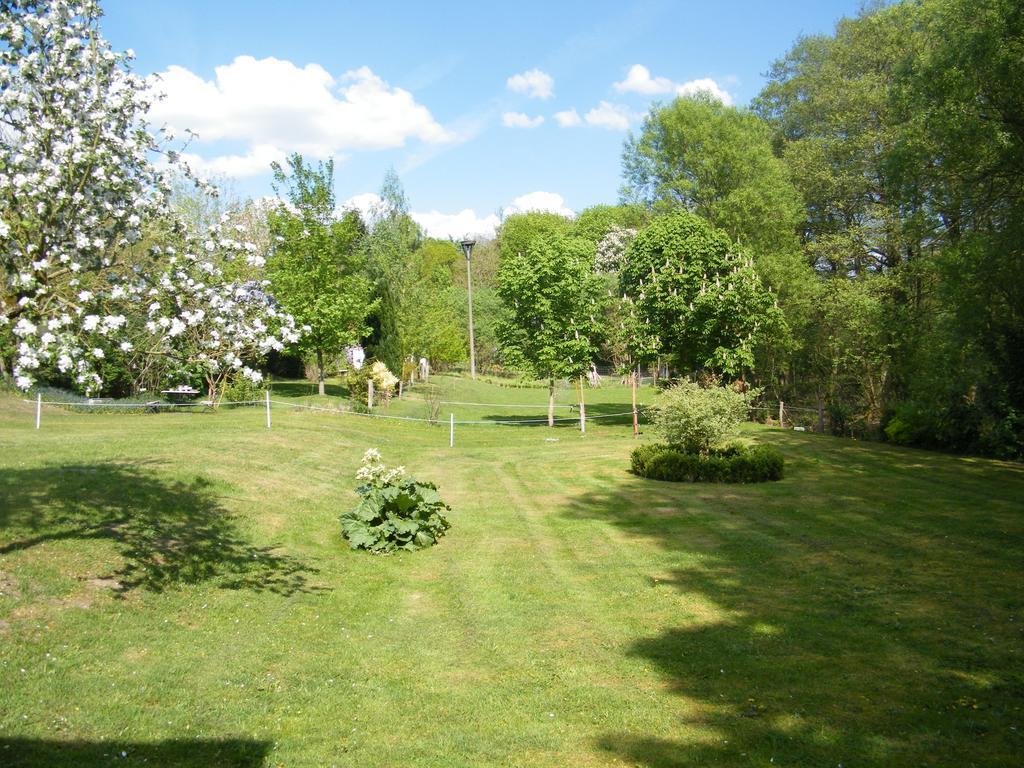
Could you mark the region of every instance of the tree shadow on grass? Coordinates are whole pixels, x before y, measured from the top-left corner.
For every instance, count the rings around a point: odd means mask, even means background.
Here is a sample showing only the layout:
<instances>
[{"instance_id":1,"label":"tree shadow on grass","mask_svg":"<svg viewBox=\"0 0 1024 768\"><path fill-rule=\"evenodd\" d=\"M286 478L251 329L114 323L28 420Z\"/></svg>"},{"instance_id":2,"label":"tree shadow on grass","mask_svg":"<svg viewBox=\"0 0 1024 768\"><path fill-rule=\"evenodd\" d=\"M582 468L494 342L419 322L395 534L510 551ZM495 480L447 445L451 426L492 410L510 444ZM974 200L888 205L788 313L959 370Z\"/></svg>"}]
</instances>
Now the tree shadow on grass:
<instances>
[{"instance_id":1,"label":"tree shadow on grass","mask_svg":"<svg viewBox=\"0 0 1024 768\"><path fill-rule=\"evenodd\" d=\"M273 381L272 396L278 396L292 398L314 396L318 394L318 383L314 381L300 380L294 381ZM346 399L350 396L347 386L337 383L325 382L325 396Z\"/></svg>"},{"instance_id":2,"label":"tree shadow on grass","mask_svg":"<svg viewBox=\"0 0 1024 768\"><path fill-rule=\"evenodd\" d=\"M307 583L308 576L317 572L294 557L277 553L274 547L257 547L243 537L232 514L219 505L209 481L199 476L187 482L160 477L154 470L135 464L98 463L0 470L0 556L46 543L69 540L105 540L114 542L125 564L101 578L114 580L117 595L137 589L159 592L182 585L212 582L224 588L271 592L285 595L316 590Z\"/></svg>"},{"instance_id":3,"label":"tree shadow on grass","mask_svg":"<svg viewBox=\"0 0 1024 768\"><path fill-rule=\"evenodd\" d=\"M8 768L75 768L120 764L126 761L131 765L146 764L163 768L207 768L214 766L225 768L261 768L272 747L272 742L243 739L172 739L163 741L124 743L115 741L107 742L67 741L25 738L5 738L0 738L0 763Z\"/></svg>"},{"instance_id":4,"label":"tree shadow on grass","mask_svg":"<svg viewBox=\"0 0 1024 768\"><path fill-rule=\"evenodd\" d=\"M610 732L597 737L597 747L633 764L662 768L705 765L823 765L873 766L1010 765L1024 752L1024 636L1021 630L1024 575L1024 478L1012 468L961 466L957 459L915 452L874 451L812 437L801 440L775 437L787 453L787 480L754 486L660 483L625 476L618 488L576 497L565 511L573 518L608 522L630 536L656 542L675 564L663 572L636 575L645 588L666 591L678 608L662 630L633 641L624 652L649 664L681 699L681 733Z\"/></svg>"},{"instance_id":5,"label":"tree shadow on grass","mask_svg":"<svg viewBox=\"0 0 1024 768\"><path fill-rule=\"evenodd\" d=\"M621 426L632 424L631 404L627 403L586 403L585 410L588 420L597 418L596 424ZM547 427L547 411L545 406L538 406L535 411L519 408L482 416L481 420L503 423L510 422L516 426ZM579 431L579 411L577 406L567 408L559 406L555 411L555 428L567 428Z\"/></svg>"}]
</instances>

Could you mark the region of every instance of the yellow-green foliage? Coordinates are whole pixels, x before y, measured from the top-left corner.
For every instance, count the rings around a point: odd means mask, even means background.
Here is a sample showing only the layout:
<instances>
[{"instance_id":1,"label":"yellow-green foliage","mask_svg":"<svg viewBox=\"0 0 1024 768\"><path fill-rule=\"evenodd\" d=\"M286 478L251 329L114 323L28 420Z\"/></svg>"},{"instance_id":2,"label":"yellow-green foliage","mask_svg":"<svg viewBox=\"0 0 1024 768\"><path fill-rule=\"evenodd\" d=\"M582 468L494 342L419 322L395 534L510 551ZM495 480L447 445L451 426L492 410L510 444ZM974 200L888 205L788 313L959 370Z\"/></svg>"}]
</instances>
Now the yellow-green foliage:
<instances>
[{"instance_id":1,"label":"yellow-green foliage","mask_svg":"<svg viewBox=\"0 0 1024 768\"><path fill-rule=\"evenodd\" d=\"M652 410L653 418L657 430L670 446L677 446L691 453L706 453L710 448L736 433L739 426L748 414L749 406L746 397L731 387L721 386L702 387L695 382L684 380L662 394Z\"/></svg>"}]
</instances>

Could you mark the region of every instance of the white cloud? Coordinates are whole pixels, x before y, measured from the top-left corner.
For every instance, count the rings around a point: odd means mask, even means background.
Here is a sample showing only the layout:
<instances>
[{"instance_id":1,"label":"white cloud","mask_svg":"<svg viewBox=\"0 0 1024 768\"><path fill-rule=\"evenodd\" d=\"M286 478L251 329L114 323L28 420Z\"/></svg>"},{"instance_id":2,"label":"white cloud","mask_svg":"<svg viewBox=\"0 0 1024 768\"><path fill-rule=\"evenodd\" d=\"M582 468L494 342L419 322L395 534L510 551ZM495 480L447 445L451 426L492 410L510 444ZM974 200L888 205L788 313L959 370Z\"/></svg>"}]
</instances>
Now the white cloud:
<instances>
[{"instance_id":1,"label":"white cloud","mask_svg":"<svg viewBox=\"0 0 1024 768\"><path fill-rule=\"evenodd\" d=\"M678 95L685 96L692 96L702 92L710 95L726 106L732 105L733 101L732 96L725 90L718 85L716 81L710 78L703 78L686 82L678 86L677 91Z\"/></svg>"},{"instance_id":2,"label":"white cloud","mask_svg":"<svg viewBox=\"0 0 1024 768\"><path fill-rule=\"evenodd\" d=\"M365 192L353 196L342 202L338 208L338 212L343 212L349 210L357 210L364 221L369 221L375 214L383 209L384 205L384 201L378 194L370 192Z\"/></svg>"},{"instance_id":3,"label":"white cloud","mask_svg":"<svg viewBox=\"0 0 1024 768\"><path fill-rule=\"evenodd\" d=\"M648 95L673 94L684 96L692 96L702 92L709 94L726 105L730 105L734 102L732 96L714 80L710 78L702 78L681 83L677 83L665 77L652 77L649 69L643 65L635 64L629 70L624 80L613 84L614 88L620 92L630 92Z\"/></svg>"},{"instance_id":4,"label":"white cloud","mask_svg":"<svg viewBox=\"0 0 1024 768\"><path fill-rule=\"evenodd\" d=\"M500 223L499 216L492 214L481 218L471 209L465 209L455 214L446 214L434 210L427 212L412 212L411 216L424 230L428 236L443 239L459 239L469 236L474 236L490 238L494 236L496 230Z\"/></svg>"},{"instance_id":5,"label":"white cloud","mask_svg":"<svg viewBox=\"0 0 1024 768\"><path fill-rule=\"evenodd\" d=\"M672 81L664 77L652 78L648 68L639 64L635 64L629 70L625 79L621 82L614 83L613 87L620 92L633 92L648 95L664 94L674 92L676 85Z\"/></svg>"},{"instance_id":6,"label":"white cloud","mask_svg":"<svg viewBox=\"0 0 1024 768\"><path fill-rule=\"evenodd\" d=\"M550 75L538 69L534 69L509 77L507 81L507 87L514 92L524 93L531 98L547 99L553 95L554 80Z\"/></svg>"},{"instance_id":7,"label":"white cloud","mask_svg":"<svg viewBox=\"0 0 1024 768\"><path fill-rule=\"evenodd\" d=\"M605 101L601 101L598 106L588 111L584 117L585 122L589 125L614 130L628 130L633 116L625 106L615 104Z\"/></svg>"},{"instance_id":8,"label":"white cloud","mask_svg":"<svg viewBox=\"0 0 1024 768\"><path fill-rule=\"evenodd\" d=\"M544 122L545 118L539 115L532 118L524 113L516 112L505 112L502 116L502 123L505 127L530 128L534 128L540 125Z\"/></svg>"},{"instance_id":9,"label":"white cloud","mask_svg":"<svg viewBox=\"0 0 1024 768\"><path fill-rule=\"evenodd\" d=\"M560 127L571 127L581 125L582 119L574 107L573 109L558 112L554 114L554 118Z\"/></svg>"},{"instance_id":10,"label":"white cloud","mask_svg":"<svg viewBox=\"0 0 1024 768\"><path fill-rule=\"evenodd\" d=\"M563 197L555 192L535 191L517 197L501 210L501 216L495 214L481 215L469 208L450 214L435 210L410 212L410 216L419 224L429 237L460 239L467 236L490 238L494 236L504 216L534 211L551 212L568 217L575 217L575 212L566 205ZM366 192L352 196L338 206L338 214L346 210L357 210L365 220L371 220L383 205L382 199L376 193Z\"/></svg>"},{"instance_id":11,"label":"white cloud","mask_svg":"<svg viewBox=\"0 0 1024 768\"><path fill-rule=\"evenodd\" d=\"M269 145L252 146L245 155L223 155L207 160L194 153L183 153L182 158L192 171L202 177L221 177L240 178L260 175L268 173L272 162L285 163L287 153Z\"/></svg>"},{"instance_id":12,"label":"white cloud","mask_svg":"<svg viewBox=\"0 0 1024 768\"><path fill-rule=\"evenodd\" d=\"M216 157L198 162L201 167L230 175L254 174L260 162L278 159L295 150L320 160L346 151L400 147L413 138L432 145L454 139L408 91L390 85L365 67L346 72L336 79L317 63L301 67L282 59L239 56L232 63L216 67L214 80L204 80L181 66L172 66L160 74L152 89L167 96L154 104L149 117L156 125L167 124L179 131L190 128L199 135L192 148L214 141L239 141L249 146L245 154Z\"/></svg>"},{"instance_id":13,"label":"white cloud","mask_svg":"<svg viewBox=\"0 0 1024 768\"><path fill-rule=\"evenodd\" d=\"M550 212L569 217L573 217L576 213L566 206L563 197L556 193L544 191L536 191L515 198L512 203L503 209L504 215L533 211Z\"/></svg>"}]
</instances>

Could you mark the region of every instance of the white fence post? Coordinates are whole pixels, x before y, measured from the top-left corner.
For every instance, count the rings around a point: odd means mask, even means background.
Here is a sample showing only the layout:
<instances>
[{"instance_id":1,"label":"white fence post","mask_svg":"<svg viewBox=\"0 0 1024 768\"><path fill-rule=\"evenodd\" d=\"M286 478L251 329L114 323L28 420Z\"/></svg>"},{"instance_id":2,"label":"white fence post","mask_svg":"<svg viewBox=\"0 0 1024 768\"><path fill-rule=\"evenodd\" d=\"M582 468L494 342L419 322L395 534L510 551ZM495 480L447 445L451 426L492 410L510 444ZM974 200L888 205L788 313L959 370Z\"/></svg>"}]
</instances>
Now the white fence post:
<instances>
[{"instance_id":1,"label":"white fence post","mask_svg":"<svg viewBox=\"0 0 1024 768\"><path fill-rule=\"evenodd\" d=\"M35 419L35 429L38 430L40 429L41 414L41 393L37 392L36 414Z\"/></svg>"},{"instance_id":2,"label":"white fence post","mask_svg":"<svg viewBox=\"0 0 1024 768\"><path fill-rule=\"evenodd\" d=\"M270 430L271 426L270 394L269 389L265 391L266 418L266 426L267 430Z\"/></svg>"},{"instance_id":3,"label":"white fence post","mask_svg":"<svg viewBox=\"0 0 1024 768\"><path fill-rule=\"evenodd\" d=\"M784 403L780 399L779 404L779 424L780 428L784 428Z\"/></svg>"},{"instance_id":4,"label":"white fence post","mask_svg":"<svg viewBox=\"0 0 1024 768\"><path fill-rule=\"evenodd\" d=\"M450 415L450 447L454 447L454 428L455 424L454 419L454 415L452 412Z\"/></svg>"},{"instance_id":5,"label":"white fence post","mask_svg":"<svg viewBox=\"0 0 1024 768\"><path fill-rule=\"evenodd\" d=\"M372 378L368 380L368 405L369 409L372 409L374 405L374 383Z\"/></svg>"}]
</instances>

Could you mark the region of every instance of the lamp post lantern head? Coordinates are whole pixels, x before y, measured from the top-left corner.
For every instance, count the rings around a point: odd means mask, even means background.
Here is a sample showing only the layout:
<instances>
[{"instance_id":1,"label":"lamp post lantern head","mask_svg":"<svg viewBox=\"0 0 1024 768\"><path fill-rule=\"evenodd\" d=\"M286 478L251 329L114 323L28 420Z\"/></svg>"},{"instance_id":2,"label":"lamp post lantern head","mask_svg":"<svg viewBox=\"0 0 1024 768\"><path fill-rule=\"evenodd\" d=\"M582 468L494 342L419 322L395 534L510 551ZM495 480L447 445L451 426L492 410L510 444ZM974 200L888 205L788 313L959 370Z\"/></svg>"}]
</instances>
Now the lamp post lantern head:
<instances>
[{"instance_id":1,"label":"lamp post lantern head","mask_svg":"<svg viewBox=\"0 0 1024 768\"><path fill-rule=\"evenodd\" d=\"M472 250L475 244L475 240L465 239L460 242L464 254L467 261L471 259Z\"/></svg>"}]
</instances>

